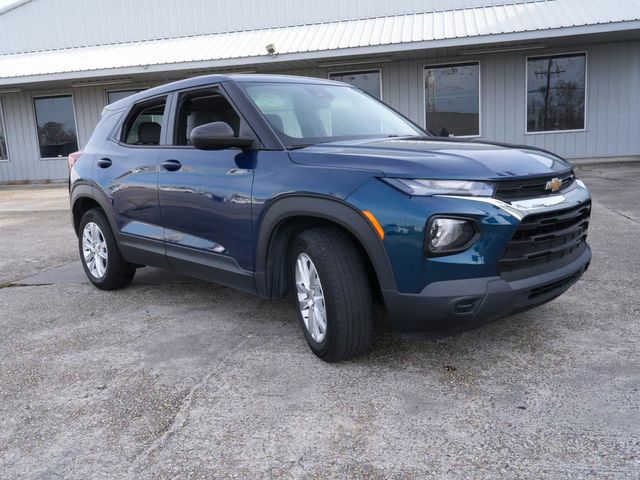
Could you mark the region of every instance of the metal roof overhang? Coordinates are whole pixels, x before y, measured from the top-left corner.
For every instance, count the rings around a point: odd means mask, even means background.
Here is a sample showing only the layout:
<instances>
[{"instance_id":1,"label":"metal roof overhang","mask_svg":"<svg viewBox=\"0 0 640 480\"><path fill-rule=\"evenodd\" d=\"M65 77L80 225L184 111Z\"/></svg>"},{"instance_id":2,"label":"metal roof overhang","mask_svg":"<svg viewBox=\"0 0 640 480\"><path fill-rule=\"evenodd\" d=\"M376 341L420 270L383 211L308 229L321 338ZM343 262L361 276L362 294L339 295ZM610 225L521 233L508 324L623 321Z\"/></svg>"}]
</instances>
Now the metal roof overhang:
<instances>
[{"instance_id":1,"label":"metal roof overhang","mask_svg":"<svg viewBox=\"0 0 640 480\"><path fill-rule=\"evenodd\" d=\"M125 76L147 76L157 73L220 69L234 69L259 66L274 69L283 64L318 62L364 56L400 56L409 52L484 47L491 45L543 42L550 39L559 40L578 36L612 34L624 35L635 30L640 32L640 0L630 0L626 7L632 6L632 14L628 10L613 12L595 19L581 19L587 24L549 28L554 20L549 11L540 11L541 7L559 2L537 3L476 8L456 11L437 12L269 29L258 31L215 34L195 37L187 37L7 55L0 55L0 86L6 86ZM265 50L265 45L272 42L283 47L282 52L274 56L258 53ZM103 60L104 68L94 68ZM536 9L527 12L528 5ZM524 20L524 14L534 17ZM186 46L194 50L185 53ZM143 63L150 57L154 62ZM567 2L580 4L577 0ZM444 15L440 20L435 15ZM512 10L500 12L508 7ZM191 59L181 61L185 56Z\"/></svg>"}]
</instances>

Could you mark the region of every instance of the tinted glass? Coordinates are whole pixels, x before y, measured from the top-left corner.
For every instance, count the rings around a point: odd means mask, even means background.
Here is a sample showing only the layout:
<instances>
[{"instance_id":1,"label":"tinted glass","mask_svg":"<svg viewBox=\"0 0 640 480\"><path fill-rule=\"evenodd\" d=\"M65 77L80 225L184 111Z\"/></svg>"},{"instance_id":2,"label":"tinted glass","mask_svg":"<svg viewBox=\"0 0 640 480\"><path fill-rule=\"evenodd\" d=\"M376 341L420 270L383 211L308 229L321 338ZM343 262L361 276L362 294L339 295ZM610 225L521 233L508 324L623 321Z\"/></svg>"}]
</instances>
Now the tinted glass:
<instances>
[{"instance_id":1,"label":"tinted glass","mask_svg":"<svg viewBox=\"0 0 640 480\"><path fill-rule=\"evenodd\" d=\"M165 99L161 103L135 108L125 123L125 131L124 138L125 143L135 145L158 145L160 142L160 135L162 126L164 122Z\"/></svg>"},{"instance_id":2,"label":"tinted glass","mask_svg":"<svg viewBox=\"0 0 640 480\"><path fill-rule=\"evenodd\" d=\"M65 157L69 154L78 150L75 117L72 96L70 95L34 98L34 105L36 117L38 138L41 158Z\"/></svg>"},{"instance_id":3,"label":"tinted glass","mask_svg":"<svg viewBox=\"0 0 640 480\"><path fill-rule=\"evenodd\" d=\"M290 147L319 143L362 138L381 138L393 136L421 136L425 133L380 102L358 90L345 86L313 84L279 83L252 83L248 82L241 85L263 114L283 143Z\"/></svg>"},{"instance_id":4,"label":"tinted glass","mask_svg":"<svg viewBox=\"0 0 640 480\"><path fill-rule=\"evenodd\" d=\"M528 59L527 70L527 132L581 129L584 129L585 95L585 70L586 58L584 54L579 55L539 57Z\"/></svg>"},{"instance_id":5,"label":"tinted glass","mask_svg":"<svg viewBox=\"0 0 640 480\"><path fill-rule=\"evenodd\" d=\"M121 90L119 91L111 91L107 92L108 102L110 104L142 91L143 90Z\"/></svg>"},{"instance_id":6,"label":"tinted glass","mask_svg":"<svg viewBox=\"0 0 640 480\"><path fill-rule=\"evenodd\" d=\"M480 135L479 116L479 63L432 67L425 69L425 100L426 122L427 130L436 135L445 136L453 135L462 136Z\"/></svg>"},{"instance_id":7,"label":"tinted glass","mask_svg":"<svg viewBox=\"0 0 640 480\"><path fill-rule=\"evenodd\" d=\"M329 79L344 82L357 87L377 98L380 99L381 97L380 71L376 70L374 71L366 71L346 73L338 73L330 74Z\"/></svg>"},{"instance_id":8,"label":"tinted glass","mask_svg":"<svg viewBox=\"0 0 640 480\"><path fill-rule=\"evenodd\" d=\"M8 153L5 134L4 123L4 119L2 105L0 102L0 160L4 160L8 159Z\"/></svg>"},{"instance_id":9,"label":"tinted glass","mask_svg":"<svg viewBox=\"0 0 640 480\"><path fill-rule=\"evenodd\" d=\"M226 122L234 131L235 135L239 135L240 127L240 118L226 98L217 92L209 90L205 92L183 94L180 100L180 107L177 119L175 134L175 143L178 145L191 145L189 137L192 130L197 127L208 123L217 122Z\"/></svg>"}]
</instances>

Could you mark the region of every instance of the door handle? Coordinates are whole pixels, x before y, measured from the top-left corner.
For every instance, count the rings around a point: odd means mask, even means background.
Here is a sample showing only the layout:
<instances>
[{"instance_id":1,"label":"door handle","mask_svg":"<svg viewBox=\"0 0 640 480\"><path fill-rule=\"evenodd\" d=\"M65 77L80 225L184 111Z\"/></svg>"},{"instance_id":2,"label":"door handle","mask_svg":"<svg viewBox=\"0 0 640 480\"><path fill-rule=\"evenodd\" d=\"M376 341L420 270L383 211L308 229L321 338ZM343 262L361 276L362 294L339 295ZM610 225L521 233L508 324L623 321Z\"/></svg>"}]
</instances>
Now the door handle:
<instances>
[{"instance_id":1,"label":"door handle","mask_svg":"<svg viewBox=\"0 0 640 480\"><path fill-rule=\"evenodd\" d=\"M101 168L107 168L111 166L113 164L112 163L111 159L107 158L101 158L101 159L97 161L97 166Z\"/></svg>"},{"instance_id":2,"label":"door handle","mask_svg":"<svg viewBox=\"0 0 640 480\"><path fill-rule=\"evenodd\" d=\"M177 160L172 160L167 160L161 163L161 167L166 170L169 171L175 171L179 170L182 166L182 164Z\"/></svg>"}]
</instances>

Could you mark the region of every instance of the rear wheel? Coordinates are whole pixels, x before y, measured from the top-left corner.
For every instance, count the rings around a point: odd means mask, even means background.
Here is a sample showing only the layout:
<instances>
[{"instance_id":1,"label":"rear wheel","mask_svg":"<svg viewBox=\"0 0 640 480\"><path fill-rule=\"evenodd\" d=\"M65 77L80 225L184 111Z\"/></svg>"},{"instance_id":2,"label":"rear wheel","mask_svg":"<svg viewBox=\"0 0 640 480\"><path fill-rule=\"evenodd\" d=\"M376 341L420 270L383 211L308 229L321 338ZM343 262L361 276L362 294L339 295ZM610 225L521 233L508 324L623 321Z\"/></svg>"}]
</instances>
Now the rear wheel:
<instances>
[{"instance_id":1,"label":"rear wheel","mask_svg":"<svg viewBox=\"0 0 640 480\"><path fill-rule=\"evenodd\" d=\"M302 330L311 349L317 356L328 362L335 362L351 358L366 352L369 348L371 340L373 311L371 286L366 271L365 263L353 240L338 228L330 227L321 227L302 232L294 241L291 258L291 267L295 304Z\"/></svg>"},{"instance_id":2,"label":"rear wheel","mask_svg":"<svg viewBox=\"0 0 640 480\"><path fill-rule=\"evenodd\" d=\"M86 274L90 281L97 287L104 290L112 290L127 286L132 280L135 274L135 266L124 261L120 254L113 234L104 213L97 209L91 209L83 215L79 228L79 249L81 261Z\"/></svg>"}]
</instances>

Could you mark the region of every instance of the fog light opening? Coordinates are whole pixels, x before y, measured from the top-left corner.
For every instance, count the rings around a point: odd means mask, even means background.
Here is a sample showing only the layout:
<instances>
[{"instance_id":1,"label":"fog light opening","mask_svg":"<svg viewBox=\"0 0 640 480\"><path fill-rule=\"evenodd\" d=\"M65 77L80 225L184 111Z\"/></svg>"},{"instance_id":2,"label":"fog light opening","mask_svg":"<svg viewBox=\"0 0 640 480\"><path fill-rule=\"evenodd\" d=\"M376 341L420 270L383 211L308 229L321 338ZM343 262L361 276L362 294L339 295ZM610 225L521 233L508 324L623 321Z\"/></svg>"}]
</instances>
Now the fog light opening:
<instances>
[{"instance_id":1,"label":"fog light opening","mask_svg":"<svg viewBox=\"0 0 640 480\"><path fill-rule=\"evenodd\" d=\"M447 217L434 217L428 222L426 243L427 253L438 254L452 253L464 250L470 246L475 241L478 230L477 225L474 220L461 218Z\"/></svg>"}]
</instances>

